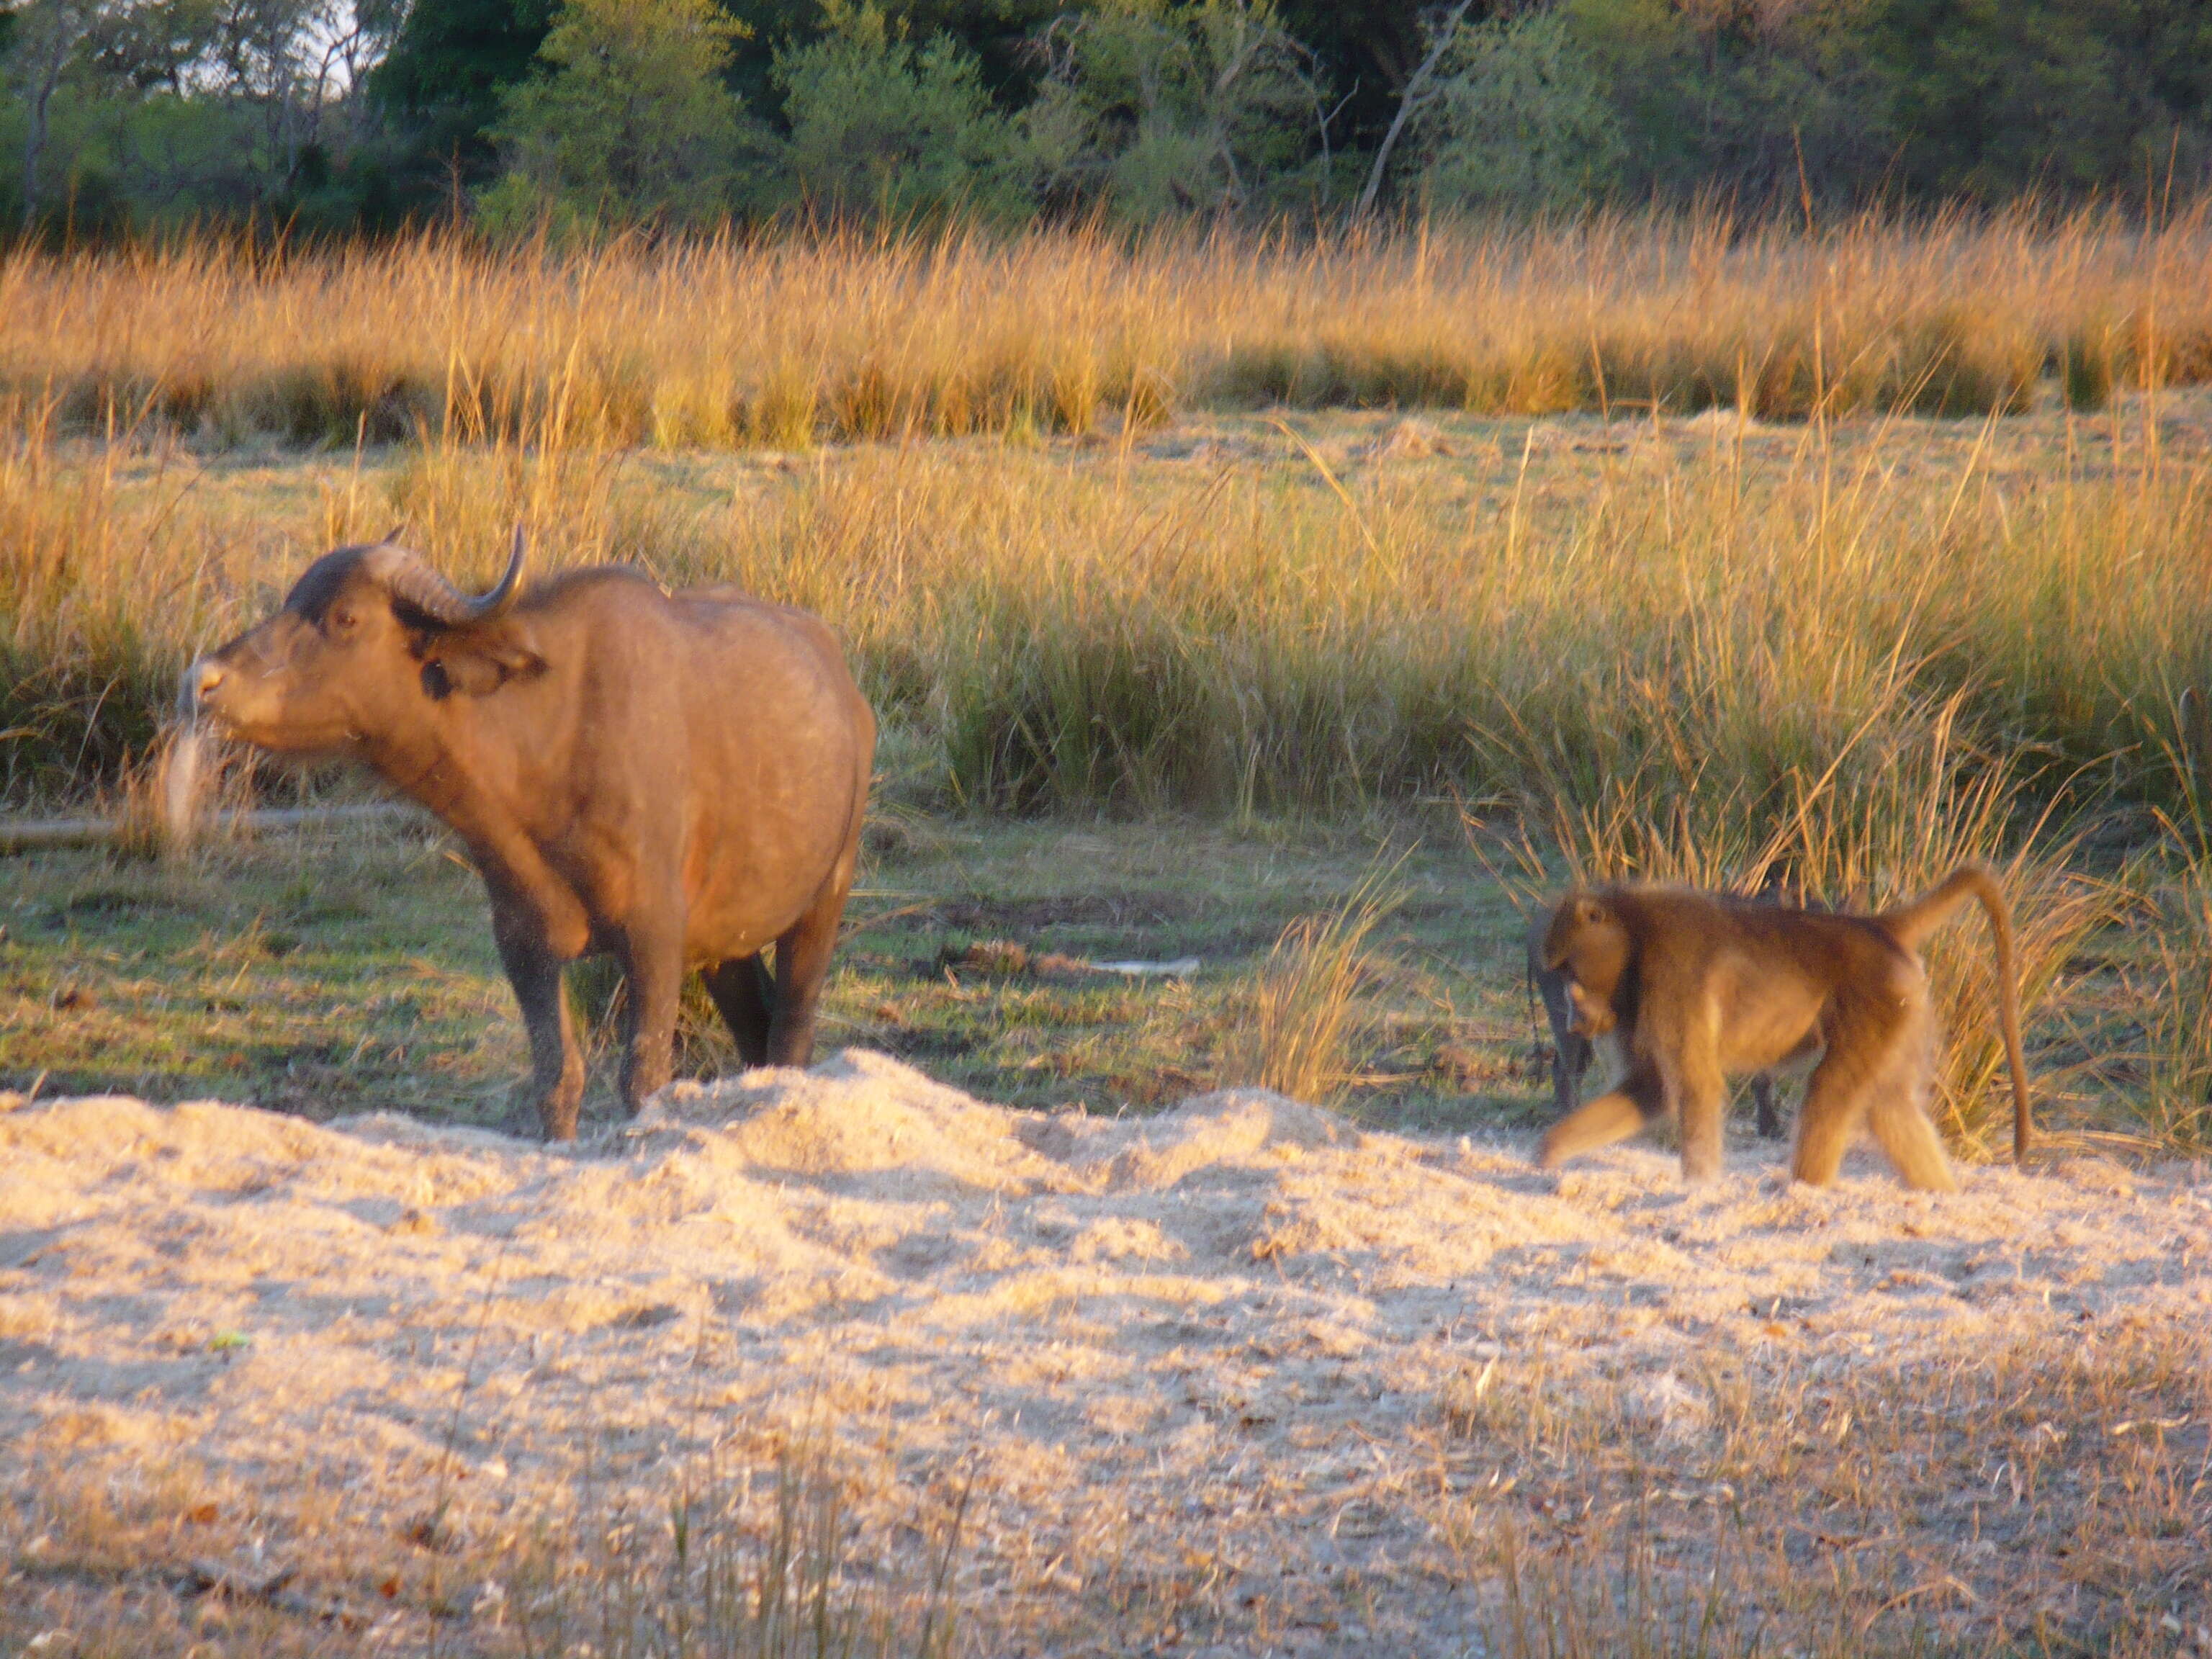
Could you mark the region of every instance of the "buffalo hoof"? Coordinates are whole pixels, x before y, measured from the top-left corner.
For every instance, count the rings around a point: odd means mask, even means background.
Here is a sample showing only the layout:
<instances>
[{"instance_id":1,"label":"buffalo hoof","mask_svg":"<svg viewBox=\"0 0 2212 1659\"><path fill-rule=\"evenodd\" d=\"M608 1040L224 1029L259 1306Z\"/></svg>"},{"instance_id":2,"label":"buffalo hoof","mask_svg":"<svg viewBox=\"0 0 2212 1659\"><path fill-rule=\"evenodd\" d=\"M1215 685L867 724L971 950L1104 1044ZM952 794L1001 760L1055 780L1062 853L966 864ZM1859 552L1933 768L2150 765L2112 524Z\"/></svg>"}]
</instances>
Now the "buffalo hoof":
<instances>
[{"instance_id":1,"label":"buffalo hoof","mask_svg":"<svg viewBox=\"0 0 2212 1659\"><path fill-rule=\"evenodd\" d=\"M520 1139L542 1139L549 1142L570 1142L577 1137L580 1101L563 1103L529 1100L526 1097L513 1104L495 1126L500 1132Z\"/></svg>"}]
</instances>

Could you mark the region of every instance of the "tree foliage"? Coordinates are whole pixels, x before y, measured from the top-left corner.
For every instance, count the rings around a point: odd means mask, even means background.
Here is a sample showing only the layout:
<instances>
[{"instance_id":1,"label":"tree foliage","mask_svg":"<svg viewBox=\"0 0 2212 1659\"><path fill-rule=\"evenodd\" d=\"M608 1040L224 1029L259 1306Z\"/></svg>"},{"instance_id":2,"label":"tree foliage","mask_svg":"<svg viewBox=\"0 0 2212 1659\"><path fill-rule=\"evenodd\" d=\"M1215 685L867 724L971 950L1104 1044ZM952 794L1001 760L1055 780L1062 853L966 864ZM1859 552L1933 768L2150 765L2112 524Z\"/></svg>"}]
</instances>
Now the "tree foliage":
<instances>
[{"instance_id":1,"label":"tree foliage","mask_svg":"<svg viewBox=\"0 0 2212 1659\"><path fill-rule=\"evenodd\" d=\"M1324 139L1321 93L1309 73L1310 54L1280 27L1268 0L1107 0L1092 9L1061 17L1046 38L1051 72L1026 115L1041 179L1048 193L1070 201L1101 200L1123 219L1147 220L1170 214L1286 205L1304 165ZM1311 181L1325 191L1325 175Z\"/></svg>"},{"instance_id":2,"label":"tree foliage","mask_svg":"<svg viewBox=\"0 0 2212 1659\"><path fill-rule=\"evenodd\" d=\"M1570 207L1613 185L1625 152L1619 118L1594 61L1572 34L1566 13L1549 9L1462 27L1442 61L1435 88L1416 118L1414 146L1420 190L1432 205Z\"/></svg>"},{"instance_id":3,"label":"tree foliage","mask_svg":"<svg viewBox=\"0 0 2212 1659\"><path fill-rule=\"evenodd\" d=\"M568 0L537 53L544 70L507 90L492 136L508 161L507 170L482 204L485 221L497 231L514 231L548 215L565 226L586 227L657 218L702 219L727 208L748 135L743 106L720 79L740 27L709 0Z\"/></svg>"},{"instance_id":4,"label":"tree foliage","mask_svg":"<svg viewBox=\"0 0 2212 1659\"><path fill-rule=\"evenodd\" d=\"M824 11L832 27L818 40L778 53L774 78L784 94L789 138L783 155L784 188L815 210L838 215L870 211L897 219L963 210L990 220L1018 216L1028 205L1024 150L1013 122L996 109L982 82L979 62L949 34L939 33L919 44L898 34L876 5L830 0Z\"/></svg>"},{"instance_id":5,"label":"tree foliage","mask_svg":"<svg viewBox=\"0 0 2212 1659\"><path fill-rule=\"evenodd\" d=\"M334 185L333 153L362 158L376 145L348 94L384 50L398 21L396 0L29 0L11 15L3 82L14 98L0 104L0 131L21 139L22 164L9 204L25 223L40 223L59 212L82 228L99 230L108 218L140 221L223 214L312 218ZM362 204L356 196L337 216L359 222Z\"/></svg>"},{"instance_id":6,"label":"tree foliage","mask_svg":"<svg viewBox=\"0 0 2212 1659\"><path fill-rule=\"evenodd\" d=\"M472 204L503 225L550 213L578 223L764 214L793 204L841 215L1101 213L1130 223L1176 216L1346 215L1371 199L1382 209L1540 206L1723 194L1741 204L2089 196L2160 204L2212 185L2212 6L2204 0L0 0L0 218L93 230L234 215L304 225L373 227Z\"/></svg>"}]
</instances>

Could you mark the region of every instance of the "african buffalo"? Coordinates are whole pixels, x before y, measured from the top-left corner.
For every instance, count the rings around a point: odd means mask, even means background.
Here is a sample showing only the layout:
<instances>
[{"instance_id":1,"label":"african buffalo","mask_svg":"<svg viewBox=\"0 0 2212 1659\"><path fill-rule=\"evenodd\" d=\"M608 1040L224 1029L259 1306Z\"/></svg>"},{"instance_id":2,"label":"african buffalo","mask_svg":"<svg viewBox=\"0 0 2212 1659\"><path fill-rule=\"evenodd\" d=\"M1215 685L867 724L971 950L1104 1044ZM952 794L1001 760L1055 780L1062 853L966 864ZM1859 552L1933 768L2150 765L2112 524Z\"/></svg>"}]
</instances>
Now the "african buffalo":
<instances>
[{"instance_id":1,"label":"african buffalo","mask_svg":"<svg viewBox=\"0 0 2212 1659\"><path fill-rule=\"evenodd\" d=\"M832 635L817 618L720 586L669 592L633 568L580 569L520 593L525 540L519 528L505 574L481 597L463 595L416 553L386 541L334 550L307 568L277 613L187 669L180 690L186 713L210 715L237 737L275 752L353 757L451 825L468 848L489 889L495 939L531 1038L534 1101L550 1139L574 1138L584 1074L561 986L563 962L611 951L629 985L623 1097L632 1111L668 1079L682 975L697 966L747 1065L808 1063L817 1004L852 879L872 763L875 724ZM773 980L761 953L775 944Z\"/></svg>"}]
</instances>

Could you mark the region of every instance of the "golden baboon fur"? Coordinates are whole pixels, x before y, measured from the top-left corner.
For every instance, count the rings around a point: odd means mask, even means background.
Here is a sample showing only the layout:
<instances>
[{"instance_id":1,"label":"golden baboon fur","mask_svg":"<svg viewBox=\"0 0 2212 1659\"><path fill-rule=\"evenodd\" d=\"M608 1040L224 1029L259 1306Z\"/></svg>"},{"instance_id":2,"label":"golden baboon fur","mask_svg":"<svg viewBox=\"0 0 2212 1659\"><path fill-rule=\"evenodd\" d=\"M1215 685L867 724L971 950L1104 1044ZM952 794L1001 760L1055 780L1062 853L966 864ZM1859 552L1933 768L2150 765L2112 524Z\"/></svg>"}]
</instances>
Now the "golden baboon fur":
<instances>
[{"instance_id":1,"label":"golden baboon fur","mask_svg":"<svg viewBox=\"0 0 2212 1659\"><path fill-rule=\"evenodd\" d=\"M1863 1120L1907 1186L1948 1192L1957 1186L1924 1104L1931 1077L1933 1029L1920 944L1969 896L1979 900L1991 920L1999 975L1999 1012L2015 1099L2014 1159L2025 1159L2031 1130L2010 915L2001 890L1987 870L1969 864L1911 902L1873 915L1812 911L1685 889L1620 884L1569 892L1551 915L1539 965L1565 976L1577 1034L1615 1045L1624 1068L1618 1084L1554 1126L1541 1144L1544 1167L1632 1133L1662 1115L1679 1118L1685 1179L1708 1179L1720 1171L1724 1079L1820 1054L1806 1086L1792 1164L1794 1178L1818 1185L1833 1179L1850 1139Z\"/></svg>"}]
</instances>

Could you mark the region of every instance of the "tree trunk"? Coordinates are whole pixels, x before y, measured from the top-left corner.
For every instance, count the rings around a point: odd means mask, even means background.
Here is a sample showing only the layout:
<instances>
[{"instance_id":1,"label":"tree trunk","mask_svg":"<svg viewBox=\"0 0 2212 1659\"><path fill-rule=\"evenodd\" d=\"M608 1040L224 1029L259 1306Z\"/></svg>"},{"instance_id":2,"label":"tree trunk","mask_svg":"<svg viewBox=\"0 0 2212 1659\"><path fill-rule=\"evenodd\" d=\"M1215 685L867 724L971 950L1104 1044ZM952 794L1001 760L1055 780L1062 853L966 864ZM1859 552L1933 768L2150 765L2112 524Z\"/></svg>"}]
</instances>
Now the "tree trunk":
<instances>
[{"instance_id":1,"label":"tree trunk","mask_svg":"<svg viewBox=\"0 0 2212 1659\"><path fill-rule=\"evenodd\" d=\"M1438 32L1431 51L1408 79L1391 124L1378 150L1365 185L1354 210L1355 217L1364 217L1371 207L1382 185L1389 159L1431 74L1454 38L1474 0L1461 0Z\"/></svg>"},{"instance_id":2,"label":"tree trunk","mask_svg":"<svg viewBox=\"0 0 2212 1659\"><path fill-rule=\"evenodd\" d=\"M21 222L27 230L36 222L39 204L39 167L48 139L50 100L58 82L59 64L65 54L56 52L52 64L41 75L29 101L29 113L23 161Z\"/></svg>"},{"instance_id":3,"label":"tree trunk","mask_svg":"<svg viewBox=\"0 0 2212 1659\"><path fill-rule=\"evenodd\" d=\"M52 0L46 7L25 6L17 12L18 34L36 71L27 93L28 116L23 157L22 222L26 229L34 223L40 204L40 167L50 134L50 105L75 48L86 32L85 6Z\"/></svg>"}]
</instances>

